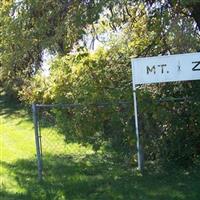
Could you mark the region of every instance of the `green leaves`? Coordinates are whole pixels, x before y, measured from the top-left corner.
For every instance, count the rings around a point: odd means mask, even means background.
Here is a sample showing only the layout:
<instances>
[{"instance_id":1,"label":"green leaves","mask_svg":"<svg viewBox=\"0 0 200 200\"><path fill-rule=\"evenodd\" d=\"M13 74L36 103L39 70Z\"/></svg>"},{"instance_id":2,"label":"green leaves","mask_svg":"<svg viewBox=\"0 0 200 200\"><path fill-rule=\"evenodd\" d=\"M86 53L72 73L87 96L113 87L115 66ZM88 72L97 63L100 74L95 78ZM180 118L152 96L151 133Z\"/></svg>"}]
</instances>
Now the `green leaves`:
<instances>
[{"instance_id":1,"label":"green leaves","mask_svg":"<svg viewBox=\"0 0 200 200\"><path fill-rule=\"evenodd\" d=\"M49 0L45 1L37 0L25 0L23 1L3 1L1 7L0 13L1 27L0 31L1 33L0 37L1 41L0 47L1 51L0 56L1 70L0 75L1 75L0 79L6 91L10 91L12 87L16 93L20 90L25 80L31 77L41 68L44 50L48 50L50 53L62 55L70 52L77 41L80 40L85 32L87 25L90 24L98 19L98 14L102 8L102 2L90 1L55 1Z\"/></svg>"},{"instance_id":2,"label":"green leaves","mask_svg":"<svg viewBox=\"0 0 200 200\"><path fill-rule=\"evenodd\" d=\"M48 103L76 103L84 105L76 109L70 109L62 111L55 111L58 125L67 138L79 139L82 141L95 143L96 149L103 140L108 140L113 148L120 149L127 153L134 149L133 124L133 108L114 104L120 101L132 102L132 86L130 56L140 57L198 51L200 47L199 34L194 24L194 20L189 15L188 7L184 1L182 5L173 0L172 4L168 1L157 4L151 4L159 1L151 1L149 5L136 1L55 1L27 0L25 1L4 3L1 9L1 34L2 42L0 47L4 51L0 54L2 68L0 70L1 81L5 88L16 91L21 90L21 99L29 103L35 102ZM197 144L192 142L199 140L199 116L198 112L199 106L198 102L186 102L178 104L170 102L162 102L158 105L158 99L167 98L185 97L190 96L199 98L198 91L199 87L197 83L189 84L167 84L141 87L138 95L141 135L147 160L161 160L166 156L167 160L191 161L197 154L198 149ZM77 44L84 34L97 38L103 34L106 38L105 46L93 52L89 52L83 45ZM42 57L44 50L57 55L50 68L50 76L46 78L36 74L42 63ZM184 141L189 146L195 146L186 153ZM93 106L106 101L111 106ZM180 153L184 151L184 157Z\"/></svg>"}]
</instances>

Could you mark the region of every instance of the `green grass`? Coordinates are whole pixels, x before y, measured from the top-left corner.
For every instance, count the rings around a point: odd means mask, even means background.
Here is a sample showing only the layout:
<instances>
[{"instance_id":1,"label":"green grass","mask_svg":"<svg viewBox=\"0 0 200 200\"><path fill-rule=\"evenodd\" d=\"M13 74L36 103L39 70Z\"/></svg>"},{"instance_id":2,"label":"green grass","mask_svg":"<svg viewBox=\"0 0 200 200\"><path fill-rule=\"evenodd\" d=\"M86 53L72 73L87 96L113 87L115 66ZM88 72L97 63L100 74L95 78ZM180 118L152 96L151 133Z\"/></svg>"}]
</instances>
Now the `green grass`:
<instances>
[{"instance_id":1,"label":"green grass","mask_svg":"<svg viewBox=\"0 0 200 200\"><path fill-rule=\"evenodd\" d=\"M199 168L194 167L189 170L180 170L171 169L167 171L155 172L151 169L142 175L133 170L121 161L117 159L110 153L95 153L90 146L82 146L81 144L73 143L68 144L64 143L63 138L55 130L48 128L43 129L43 132L44 158L43 162L44 166L44 181L38 184L37 177L37 168L35 156L35 150L34 135L32 121L27 113L22 109L18 109L15 107L11 107L1 102L0 131L0 140L1 154L0 160L1 164L0 169L1 182L0 199L3 200L93 200L109 200L113 199L119 200L123 199L128 200L200 200L200 177ZM59 148L55 149L56 144Z\"/></svg>"}]
</instances>

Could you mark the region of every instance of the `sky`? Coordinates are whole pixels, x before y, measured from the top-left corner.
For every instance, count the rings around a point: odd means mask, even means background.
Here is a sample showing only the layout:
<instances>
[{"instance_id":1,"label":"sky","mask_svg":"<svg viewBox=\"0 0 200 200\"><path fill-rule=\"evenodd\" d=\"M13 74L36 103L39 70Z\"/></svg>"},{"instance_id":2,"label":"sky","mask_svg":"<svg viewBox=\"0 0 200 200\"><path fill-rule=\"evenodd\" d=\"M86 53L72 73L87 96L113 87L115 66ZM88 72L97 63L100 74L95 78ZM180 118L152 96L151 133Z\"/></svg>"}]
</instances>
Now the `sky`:
<instances>
[{"instance_id":1,"label":"sky","mask_svg":"<svg viewBox=\"0 0 200 200\"><path fill-rule=\"evenodd\" d=\"M42 74L47 77L49 76L50 72L49 67L50 69L50 64L53 60L55 57L55 56L50 54L49 52L45 50L43 56L42 70Z\"/></svg>"}]
</instances>

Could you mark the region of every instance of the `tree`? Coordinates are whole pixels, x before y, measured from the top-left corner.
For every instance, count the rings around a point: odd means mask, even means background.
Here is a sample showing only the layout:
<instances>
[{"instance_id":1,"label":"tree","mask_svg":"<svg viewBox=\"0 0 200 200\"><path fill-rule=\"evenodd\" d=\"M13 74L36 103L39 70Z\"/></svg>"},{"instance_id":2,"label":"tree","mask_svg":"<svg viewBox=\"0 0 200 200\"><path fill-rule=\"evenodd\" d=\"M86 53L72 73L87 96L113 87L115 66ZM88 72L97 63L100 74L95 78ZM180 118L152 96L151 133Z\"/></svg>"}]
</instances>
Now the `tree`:
<instances>
[{"instance_id":1,"label":"tree","mask_svg":"<svg viewBox=\"0 0 200 200\"><path fill-rule=\"evenodd\" d=\"M132 102L132 88L131 79L130 56L150 56L158 54L192 52L200 47L198 33L193 25L193 21L189 18L181 15L177 15L172 12L168 13L167 17L169 18L167 25L158 18L152 18L151 24L149 24L149 17L143 4L138 7L127 6L128 12L124 12L125 16L118 12L117 11L119 7L112 7L112 14L100 17L100 23L94 25L96 33L102 33L113 29L113 24L116 29L121 29L116 34L112 32L110 37L106 43L106 47L92 53L85 51L75 52L77 53L58 57L53 63L51 67L51 74L49 78L50 83L41 84L41 79L29 82L24 90L24 97L26 101L34 102L34 100L46 103L52 102L61 103L81 103L86 106L77 109L71 108L72 109L55 110L59 127L68 140L71 138L92 143L93 145L104 140L110 141L113 148L127 154L134 151L133 116L133 108L114 104L115 102L124 101ZM198 95L199 88L198 83L182 83L180 84L166 84L149 86L140 88L140 95L138 96L139 108L140 125L144 147L146 160L161 161L169 161L173 160L180 164L187 164L194 160L199 153L197 141L199 140L199 125L198 102L186 101L180 104L169 102L158 104L158 99L169 98L184 97L189 96L195 99ZM97 106L91 106L105 102L110 103L109 107ZM112 24L109 24L110 19L113 15Z\"/></svg>"},{"instance_id":2,"label":"tree","mask_svg":"<svg viewBox=\"0 0 200 200\"><path fill-rule=\"evenodd\" d=\"M44 49L52 53L61 54L63 55L70 52L74 45L84 34L88 24L90 24L97 20L102 9L102 7L105 1L81 0L60 1L49 0L45 1L39 0L24 0L20 1L11 0L7 1L2 1L0 10L1 36L1 42L0 46L1 50L0 59L0 75L1 85L6 88L5 91L10 91L14 90L16 93L22 85L25 79L33 76L39 68L41 68Z\"/></svg>"},{"instance_id":3,"label":"tree","mask_svg":"<svg viewBox=\"0 0 200 200\"><path fill-rule=\"evenodd\" d=\"M157 0L137 0L133 1L127 0L108 1L104 0L99 1L93 0L83 0L57 1L49 0L45 1L39 0L24 0L20 1L10 0L1 2L0 19L1 27L1 42L0 67L1 84L8 91L17 91L23 85L24 79L32 77L42 65L43 55L44 49L54 53L64 55L70 52L74 46L87 32L89 26L98 20L101 15L108 13L108 19L107 23L112 30L118 30L132 17L134 17L134 10L138 10L143 5L148 15L149 29L153 29L158 33L155 39L150 46L146 47L146 51L155 45L154 43L164 36L167 28L172 18L183 17L196 21L198 29L200 26L200 19L199 15L200 0L194 0L190 1L182 0L167 0L163 1Z\"/></svg>"}]
</instances>

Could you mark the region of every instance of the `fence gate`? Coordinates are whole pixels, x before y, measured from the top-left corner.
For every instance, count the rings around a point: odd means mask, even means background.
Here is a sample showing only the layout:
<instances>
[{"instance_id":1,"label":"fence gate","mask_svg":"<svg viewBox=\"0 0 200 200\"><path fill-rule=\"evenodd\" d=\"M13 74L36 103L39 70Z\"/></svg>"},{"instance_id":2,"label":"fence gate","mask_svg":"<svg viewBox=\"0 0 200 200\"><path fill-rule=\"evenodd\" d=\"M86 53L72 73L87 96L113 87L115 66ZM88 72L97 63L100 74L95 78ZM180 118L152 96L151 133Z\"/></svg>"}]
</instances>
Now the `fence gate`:
<instances>
[{"instance_id":1,"label":"fence gate","mask_svg":"<svg viewBox=\"0 0 200 200\"><path fill-rule=\"evenodd\" d=\"M112 136L117 138L115 139L124 138L118 134L130 133L133 137L133 108L130 102L118 102L110 104L112 103L91 104L87 105L75 104L53 104L55 105L33 104L32 106L33 116L35 132L35 137L36 151L38 171L38 177L40 181L44 175L47 176L50 171L48 168L48 163L50 166L53 162L57 162L62 163L68 155L68 159L74 152L68 153L71 151L69 143L66 141L76 141L76 137L74 137L73 131L74 127L78 126L80 121L83 125L89 125L91 128L90 132L92 133L92 128L98 126L99 132L104 131L111 132L111 128L114 128L115 134ZM102 123L102 118L105 118L105 116L109 116L113 124L113 127L106 126ZM97 143L97 137L92 135L88 135L85 139L90 140L91 143ZM58 133L67 129L68 135ZM82 113L81 117L77 119L76 114L80 114L78 113ZM91 151L87 152L89 154L94 152L91 148ZM81 129L84 130L84 127Z\"/></svg>"}]
</instances>

